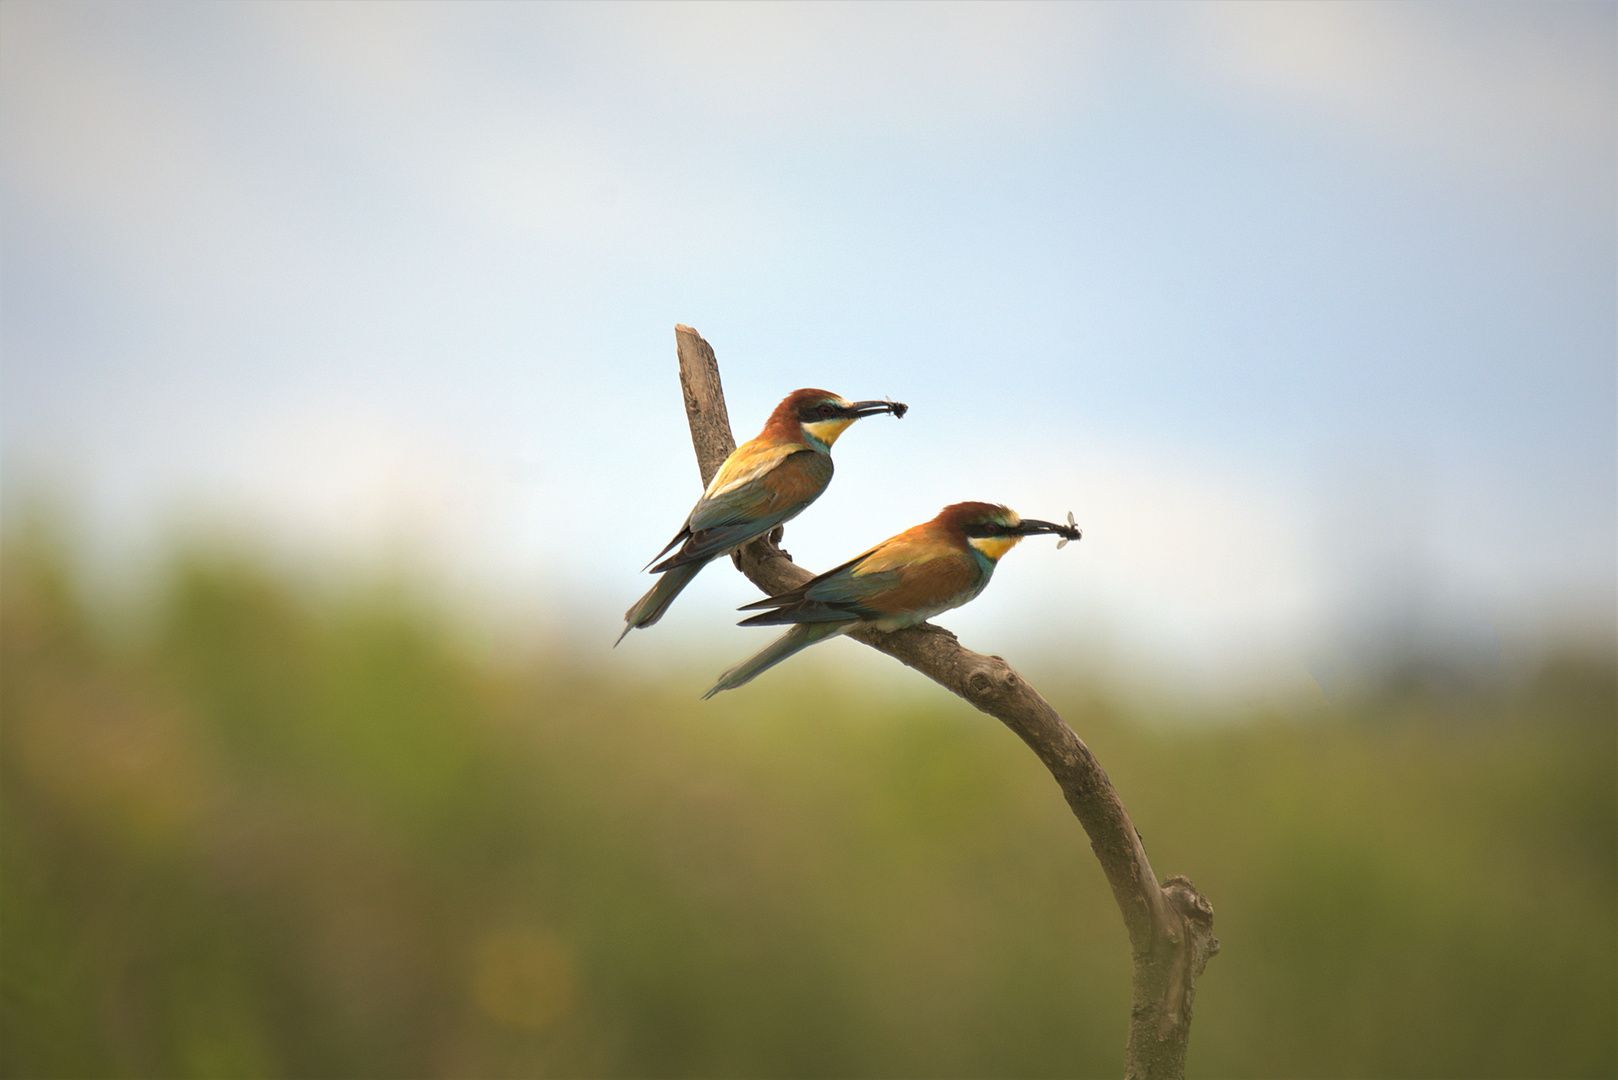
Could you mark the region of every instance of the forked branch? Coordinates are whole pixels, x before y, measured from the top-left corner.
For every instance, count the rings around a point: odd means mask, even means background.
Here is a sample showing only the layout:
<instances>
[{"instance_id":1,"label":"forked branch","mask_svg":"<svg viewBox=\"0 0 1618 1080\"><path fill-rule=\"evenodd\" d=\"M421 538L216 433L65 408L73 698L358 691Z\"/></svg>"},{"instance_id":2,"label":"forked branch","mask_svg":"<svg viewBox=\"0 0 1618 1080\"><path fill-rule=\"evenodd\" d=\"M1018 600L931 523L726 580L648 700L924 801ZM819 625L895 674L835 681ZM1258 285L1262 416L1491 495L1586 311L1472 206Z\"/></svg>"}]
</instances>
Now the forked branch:
<instances>
[{"instance_id":1,"label":"forked branch","mask_svg":"<svg viewBox=\"0 0 1618 1080\"><path fill-rule=\"evenodd\" d=\"M1133 1000L1125 1075L1142 1080L1183 1077L1196 982L1219 946L1211 932L1213 909L1185 877L1172 877L1160 886L1149 863L1143 844L1112 784L1092 753L1045 699L998 656L985 656L964 648L950 631L928 623L891 633L856 628L847 635L899 660L1010 727L1039 757L1057 781L1071 809L1087 833L1127 927L1134 963ZM713 350L694 329L679 324L676 337L684 401L704 487L735 446ZM813 575L792 562L775 543L780 533L748 543L735 555L738 568L767 595L790 591Z\"/></svg>"}]
</instances>

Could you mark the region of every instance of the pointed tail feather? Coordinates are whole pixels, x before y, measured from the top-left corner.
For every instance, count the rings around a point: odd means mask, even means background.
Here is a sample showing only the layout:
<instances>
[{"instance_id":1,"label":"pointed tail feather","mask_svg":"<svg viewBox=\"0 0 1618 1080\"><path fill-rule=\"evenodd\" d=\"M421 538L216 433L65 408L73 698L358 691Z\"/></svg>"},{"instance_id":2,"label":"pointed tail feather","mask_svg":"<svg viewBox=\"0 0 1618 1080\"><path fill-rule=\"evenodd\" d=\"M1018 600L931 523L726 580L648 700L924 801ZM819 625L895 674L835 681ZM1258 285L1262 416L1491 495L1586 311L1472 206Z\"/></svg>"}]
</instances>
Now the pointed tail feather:
<instances>
[{"instance_id":1,"label":"pointed tail feather","mask_svg":"<svg viewBox=\"0 0 1618 1080\"><path fill-rule=\"evenodd\" d=\"M817 642L842 633L854 626L857 620L836 623L809 623L797 624L775 641L747 660L723 673L716 684L702 696L704 701L719 692L743 685L764 671L801 650Z\"/></svg>"},{"instance_id":2,"label":"pointed tail feather","mask_svg":"<svg viewBox=\"0 0 1618 1080\"><path fill-rule=\"evenodd\" d=\"M672 602L706 564L698 562L674 567L663 573L656 585L625 613L626 627L615 643L615 647L631 629L648 627L659 620Z\"/></svg>"}]
</instances>

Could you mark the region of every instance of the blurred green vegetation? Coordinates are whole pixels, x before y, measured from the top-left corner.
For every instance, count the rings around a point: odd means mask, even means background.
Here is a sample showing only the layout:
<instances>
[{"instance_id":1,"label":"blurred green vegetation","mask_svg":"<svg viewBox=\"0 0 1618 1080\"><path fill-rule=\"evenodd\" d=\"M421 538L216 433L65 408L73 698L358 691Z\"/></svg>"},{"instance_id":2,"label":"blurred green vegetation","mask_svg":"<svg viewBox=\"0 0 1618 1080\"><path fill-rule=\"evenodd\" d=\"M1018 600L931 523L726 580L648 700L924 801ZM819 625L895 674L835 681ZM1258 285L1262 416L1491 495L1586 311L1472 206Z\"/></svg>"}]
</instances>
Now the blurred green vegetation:
<instances>
[{"instance_id":1,"label":"blurred green vegetation","mask_svg":"<svg viewBox=\"0 0 1618 1080\"><path fill-rule=\"evenodd\" d=\"M519 665L473 659L442 619L385 588L313 601L251 559L182 558L142 635L108 635L59 547L38 535L5 545L0 605L0 1071L11 1077L618 1076L1100 1076L1120 1073L1131 977L1122 923L1079 828L1035 758L1005 729L928 685L877 700L806 659L710 704L695 700L711 670L669 686L633 679L629 661L605 651L598 667L560 656ZM1046 688L1119 784L1160 874L1188 873L1214 902L1223 949L1200 984L1189 1069L1202 1076L1612 1076L1618 1069L1618 731L1613 664L1559 662L1531 682L1481 699L1393 695L1373 703L1163 730L1097 687Z\"/></svg>"}]
</instances>

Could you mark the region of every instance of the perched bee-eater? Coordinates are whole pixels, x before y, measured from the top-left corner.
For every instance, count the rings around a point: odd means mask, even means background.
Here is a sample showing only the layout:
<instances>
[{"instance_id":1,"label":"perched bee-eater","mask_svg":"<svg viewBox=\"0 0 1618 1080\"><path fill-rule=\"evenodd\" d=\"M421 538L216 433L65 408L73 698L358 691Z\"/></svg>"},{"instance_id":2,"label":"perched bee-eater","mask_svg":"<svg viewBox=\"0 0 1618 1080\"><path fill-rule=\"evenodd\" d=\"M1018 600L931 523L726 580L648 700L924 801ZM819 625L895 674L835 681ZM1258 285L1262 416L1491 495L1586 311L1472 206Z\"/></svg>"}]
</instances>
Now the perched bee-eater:
<instances>
[{"instance_id":1,"label":"perched bee-eater","mask_svg":"<svg viewBox=\"0 0 1618 1080\"><path fill-rule=\"evenodd\" d=\"M861 625L887 631L913 626L944 611L966 604L984 590L999 559L1025 536L1046 533L1061 535L1058 547L1081 537L1070 512L1067 525L1021 518L1006 506L979 502L962 502L945 507L935 518L892 537L850 561L813 578L797 589L744 606L741 610L772 609L743 620L739 625L796 624L786 634L752 657L724 673L703 698L746 683L765 670L806 647Z\"/></svg>"},{"instance_id":2,"label":"perched bee-eater","mask_svg":"<svg viewBox=\"0 0 1618 1080\"><path fill-rule=\"evenodd\" d=\"M891 401L850 401L823 390L807 388L791 392L775 409L759 435L735 449L724 461L678 533L652 562L679 545L680 550L651 569L663 575L655 586L625 613L626 626L618 642L632 629L655 624L682 590L708 562L766 533L800 513L826 489L834 471L829 449L843 431L858 418L886 411L902 418L909 406Z\"/></svg>"}]
</instances>

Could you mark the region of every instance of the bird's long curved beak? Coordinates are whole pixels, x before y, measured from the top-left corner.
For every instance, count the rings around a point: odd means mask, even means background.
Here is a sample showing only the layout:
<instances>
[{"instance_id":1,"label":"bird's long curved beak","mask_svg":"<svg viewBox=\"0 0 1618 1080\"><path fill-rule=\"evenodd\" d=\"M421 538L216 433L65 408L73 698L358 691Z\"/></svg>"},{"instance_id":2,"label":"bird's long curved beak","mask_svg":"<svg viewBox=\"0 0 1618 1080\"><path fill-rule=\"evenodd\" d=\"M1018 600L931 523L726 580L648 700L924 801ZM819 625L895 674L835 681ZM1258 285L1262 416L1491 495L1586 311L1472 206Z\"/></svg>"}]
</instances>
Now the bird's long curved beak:
<instances>
[{"instance_id":1,"label":"bird's long curved beak","mask_svg":"<svg viewBox=\"0 0 1618 1080\"><path fill-rule=\"evenodd\" d=\"M1010 531L1020 536L1043 534L1054 534L1063 538L1057 547L1065 546L1068 541L1082 539L1082 533L1076 526L1070 512L1067 524L1061 524L1035 519L1023 519Z\"/></svg>"},{"instance_id":2,"label":"bird's long curved beak","mask_svg":"<svg viewBox=\"0 0 1618 1080\"><path fill-rule=\"evenodd\" d=\"M890 412L897 418L902 418L909 407L903 403L884 400L867 400L855 402L844 411L844 415L854 418L858 418L885 412Z\"/></svg>"}]
</instances>

